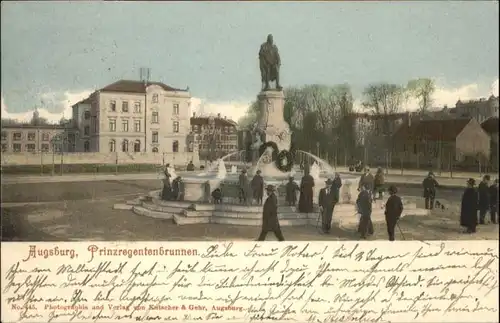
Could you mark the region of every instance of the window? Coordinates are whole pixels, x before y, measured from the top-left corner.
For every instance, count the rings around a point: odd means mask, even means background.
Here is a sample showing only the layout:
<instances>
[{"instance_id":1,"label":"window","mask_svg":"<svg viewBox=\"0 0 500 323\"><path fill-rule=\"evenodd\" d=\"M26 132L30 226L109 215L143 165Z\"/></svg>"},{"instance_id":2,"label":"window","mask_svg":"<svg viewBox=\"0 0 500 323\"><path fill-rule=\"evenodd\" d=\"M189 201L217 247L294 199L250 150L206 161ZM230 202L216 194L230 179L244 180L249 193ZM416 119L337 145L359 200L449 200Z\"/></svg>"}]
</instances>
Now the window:
<instances>
[{"instance_id":1,"label":"window","mask_svg":"<svg viewBox=\"0 0 500 323\"><path fill-rule=\"evenodd\" d=\"M140 113L141 111L141 102L135 102L134 105L134 113Z\"/></svg>"},{"instance_id":2,"label":"window","mask_svg":"<svg viewBox=\"0 0 500 323\"><path fill-rule=\"evenodd\" d=\"M16 152L21 152L21 144L19 144L15 143L14 145L13 143L13 151Z\"/></svg>"},{"instance_id":3,"label":"window","mask_svg":"<svg viewBox=\"0 0 500 323\"><path fill-rule=\"evenodd\" d=\"M116 112L116 101L112 100L111 102L110 100L110 109L112 112Z\"/></svg>"},{"instance_id":4,"label":"window","mask_svg":"<svg viewBox=\"0 0 500 323\"><path fill-rule=\"evenodd\" d=\"M7 150L7 144L2 144L2 152L6 152Z\"/></svg>"},{"instance_id":5,"label":"window","mask_svg":"<svg viewBox=\"0 0 500 323\"><path fill-rule=\"evenodd\" d=\"M179 142L176 140L174 140L172 146L172 151L174 152L178 152L179 150Z\"/></svg>"},{"instance_id":6,"label":"window","mask_svg":"<svg viewBox=\"0 0 500 323\"><path fill-rule=\"evenodd\" d=\"M13 133L13 140L16 141L20 141L22 138L22 133L20 132L17 132Z\"/></svg>"},{"instance_id":7,"label":"window","mask_svg":"<svg viewBox=\"0 0 500 323\"><path fill-rule=\"evenodd\" d=\"M84 114L84 118L85 120L89 120L91 116L91 115L90 111L85 111Z\"/></svg>"},{"instance_id":8,"label":"window","mask_svg":"<svg viewBox=\"0 0 500 323\"><path fill-rule=\"evenodd\" d=\"M1 140L7 140L7 132L6 131L2 131L1 134Z\"/></svg>"},{"instance_id":9,"label":"window","mask_svg":"<svg viewBox=\"0 0 500 323\"><path fill-rule=\"evenodd\" d=\"M122 152L128 152L128 141L126 138L124 141L123 139L122 146Z\"/></svg>"},{"instance_id":10,"label":"window","mask_svg":"<svg viewBox=\"0 0 500 323\"><path fill-rule=\"evenodd\" d=\"M158 103L158 94L153 94L152 99L152 103Z\"/></svg>"},{"instance_id":11,"label":"window","mask_svg":"<svg viewBox=\"0 0 500 323\"><path fill-rule=\"evenodd\" d=\"M116 132L116 120L114 119L110 119L109 122L109 131L112 132Z\"/></svg>"},{"instance_id":12,"label":"window","mask_svg":"<svg viewBox=\"0 0 500 323\"><path fill-rule=\"evenodd\" d=\"M140 152L141 150L141 144L140 140L136 140L134 143L134 152Z\"/></svg>"},{"instance_id":13,"label":"window","mask_svg":"<svg viewBox=\"0 0 500 323\"><path fill-rule=\"evenodd\" d=\"M152 134L152 143L158 143L158 133L157 131L153 131Z\"/></svg>"},{"instance_id":14,"label":"window","mask_svg":"<svg viewBox=\"0 0 500 323\"><path fill-rule=\"evenodd\" d=\"M36 151L36 147L35 144L27 144L26 147L26 151L29 152L34 152Z\"/></svg>"},{"instance_id":15,"label":"window","mask_svg":"<svg viewBox=\"0 0 500 323\"><path fill-rule=\"evenodd\" d=\"M48 152L49 150L49 144L42 144L41 147L42 152Z\"/></svg>"},{"instance_id":16,"label":"window","mask_svg":"<svg viewBox=\"0 0 500 323\"><path fill-rule=\"evenodd\" d=\"M109 145L110 152L115 152L116 150L116 141L113 139L114 140L110 140Z\"/></svg>"},{"instance_id":17,"label":"window","mask_svg":"<svg viewBox=\"0 0 500 323\"><path fill-rule=\"evenodd\" d=\"M141 130L141 121L139 120L135 120L134 123L134 131L136 132L140 132Z\"/></svg>"},{"instance_id":18,"label":"window","mask_svg":"<svg viewBox=\"0 0 500 323\"><path fill-rule=\"evenodd\" d=\"M122 112L129 112L128 101L123 101L122 104Z\"/></svg>"},{"instance_id":19,"label":"window","mask_svg":"<svg viewBox=\"0 0 500 323\"><path fill-rule=\"evenodd\" d=\"M84 144L84 150L85 152L89 152L90 150L90 143L89 141L85 141Z\"/></svg>"},{"instance_id":20,"label":"window","mask_svg":"<svg viewBox=\"0 0 500 323\"><path fill-rule=\"evenodd\" d=\"M175 103L173 106L173 114L175 115L179 115L179 104Z\"/></svg>"},{"instance_id":21,"label":"window","mask_svg":"<svg viewBox=\"0 0 500 323\"><path fill-rule=\"evenodd\" d=\"M42 141L49 141L50 137L49 133L42 133Z\"/></svg>"},{"instance_id":22,"label":"window","mask_svg":"<svg viewBox=\"0 0 500 323\"><path fill-rule=\"evenodd\" d=\"M90 128L89 126L85 126L84 129L84 135L87 136L90 134Z\"/></svg>"},{"instance_id":23,"label":"window","mask_svg":"<svg viewBox=\"0 0 500 323\"><path fill-rule=\"evenodd\" d=\"M152 115L152 123L159 123L159 119L158 112L153 112Z\"/></svg>"},{"instance_id":24,"label":"window","mask_svg":"<svg viewBox=\"0 0 500 323\"><path fill-rule=\"evenodd\" d=\"M173 131L174 133L178 133L179 131L179 122L175 121L173 123Z\"/></svg>"},{"instance_id":25,"label":"window","mask_svg":"<svg viewBox=\"0 0 500 323\"><path fill-rule=\"evenodd\" d=\"M158 153L158 148L156 147L155 146L152 150L152 152L157 153Z\"/></svg>"},{"instance_id":26,"label":"window","mask_svg":"<svg viewBox=\"0 0 500 323\"><path fill-rule=\"evenodd\" d=\"M30 141L35 141L36 133L34 132L29 132L27 136L27 140Z\"/></svg>"},{"instance_id":27,"label":"window","mask_svg":"<svg viewBox=\"0 0 500 323\"><path fill-rule=\"evenodd\" d=\"M92 116L91 125L92 123L93 133L97 133L98 132L97 129L98 124L97 123L97 118L95 115L93 118Z\"/></svg>"},{"instance_id":28,"label":"window","mask_svg":"<svg viewBox=\"0 0 500 323\"><path fill-rule=\"evenodd\" d=\"M122 120L122 130L123 132L127 132L129 131L129 127L128 120Z\"/></svg>"}]
</instances>

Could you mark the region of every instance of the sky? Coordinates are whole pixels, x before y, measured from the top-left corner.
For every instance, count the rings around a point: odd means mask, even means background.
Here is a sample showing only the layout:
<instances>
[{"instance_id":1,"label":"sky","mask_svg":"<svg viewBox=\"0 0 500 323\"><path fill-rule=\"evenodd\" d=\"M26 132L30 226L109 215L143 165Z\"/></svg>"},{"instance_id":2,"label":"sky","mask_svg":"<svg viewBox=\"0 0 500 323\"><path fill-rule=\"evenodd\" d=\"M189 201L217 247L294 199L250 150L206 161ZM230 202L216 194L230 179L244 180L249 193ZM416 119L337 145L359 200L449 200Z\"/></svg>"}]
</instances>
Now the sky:
<instances>
[{"instance_id":1,"label":"sky","mask_svg":"<svg viewBox=\"0 0 500 323\"><path fill-rule=\"evenodd\" d=\"M498 1L346 2L116 2L30 2L1 1L1 118L30 119L34 107L38 108L41 116L53 121L71 117L71 105L86 97L93 91L121 79L139 79L140 67L150 67L152 81L160 81L177 88L190 88L193 111L209 114L217 112L236 120L245 114L246 108L256 97L261 87L258 63L258 49L269 33L273 34L282 59L281 80L283 86L299 86L307 84L350 84L357 102L361 102L362 89L370 83L379 82L406 84L408 80L421 77L432 78L438 86L433 100L436 106L453 106L458 99L464 100L498 94L499 46L499 20ZM414 108L415 101L408 108Z\"/></svg>"}]
</instances>

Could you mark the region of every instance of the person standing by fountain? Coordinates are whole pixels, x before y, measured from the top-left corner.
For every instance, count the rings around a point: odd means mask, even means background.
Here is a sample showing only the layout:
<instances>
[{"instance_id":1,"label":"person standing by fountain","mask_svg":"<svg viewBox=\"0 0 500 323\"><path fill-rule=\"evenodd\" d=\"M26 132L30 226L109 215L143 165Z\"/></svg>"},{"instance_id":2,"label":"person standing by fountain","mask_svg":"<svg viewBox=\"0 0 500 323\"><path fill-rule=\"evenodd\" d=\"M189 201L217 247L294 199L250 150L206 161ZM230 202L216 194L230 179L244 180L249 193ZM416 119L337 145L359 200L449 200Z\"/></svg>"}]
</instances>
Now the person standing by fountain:
<instances>
[{"instance_id":1,"label":"person standing by fountain","mask_svg":"<svg viewBox=\"0 0 500 323\"><path fill-rule=\"evenodd\" d=\"M253 178L252 177L251 186L253 195L253 199L257 202L258 205L262 205L264 186L264 182L263 177L259 174L261 174L261 170L257 170L257 171Z\"/></svg>"},{"instance_id":2,"label":"person standing by fountain","mask_svg":"<svg viewBox=\"0 0 500 323\"><path fill-rule=\"evenodd\" d=\"M304 213L311 213L313 210L313 189L315 185L314 178L310 175L310 171L309 167L304 167L304 175L301 181L300 188L299 207L299 212Z\"/></svg>"},{"instance_id":3,"label":"person standing by fountain","mask_svg":"<svg viewBox=\"0 0 500 323\"><path fill-rule=\"evenodd\" d=\"M284 241L285 239L282 233L279 222L278 217L277 208L278 210L278 199L275 193L275 187L272 185L267 185L266 190L268 196L264 204L263 209L263 216L262 229L257 241L264 241L266 237L268 232L272 231L276 237L280 241Z\"/></svg>"},{"instance_id":4,"label":"person standing by fountain","mask_svg":"<svg viewBox=\"0 0 500 323\"><path fill-rule=\"evenodd\" d=\"M371 193L369 190L370 185L365 183L361 186L361 190L358 196L356 203L358 212L361 216L359 222L358 228L358 232L361 236L361 239L366 239L366 235L373 235L374 231L373 224L371 219L372 209L372 198Z\"/></svg>"},{"instance_id":5,"label":"person standing by fountain","mask_svg":"<svg viewBox=\"0 0 500 323\"><path fill-rule=\"evenodd\" d=\"M395 186L391 185L388 189L390 196L387 201L385 205L385 217L389 239L389 241L395 241L395 228L402 214L403 210L403 205L402 201L400 197L396 195L397 189Z\"/></svg>"},{"instance_id":6,"label":"person standing by fountain","mask_svg":"<svg viewBox=\"0 0 500 323\"><path fill-rule=\"evenodd\" d=\"M335 176L331 186L332 192L333 193L334 207L340 200L340 189L342 186L342 181L339 173L335 173Z\"/></svg>"},{"instance_id":7,"label":"person standing by fountain","mask_svg":"<svg viewBox=\"0 0 500 323\"><path fill-rule=\"evenodd\" d=\"M161 197L161 199L167 201L171 199L172 193L172 189L170 180L171 176L168 170L168 165L169 167L168 163L164 171L165 177L163 180L163 187Z\"/></svg>"},{"instance_id":8,"label":"person standing by fountain","mask_svg":"<svg viewBox=\"0 0 500 323\"><path fill-rule=\"evenodd\" d=\"M325 181L326 186L320 190L318 201L322 218L322 229L323 233L328 234L331 228L331 223L335 204L334 199L332 188L333 181L330 178Z\"/></svg>"},{"instance_id":9,"label":"person standing by fountain","mask_svg":"<svg viewBox=\"0 0 500 323\"><path fill-rule=\"evenodd\" d=\"M289 179L288 183L286 185L286 201L288 204L288 206L296 206L297 198L297 191L300 191L299 187L295 181L293 176L290 176Z\"/></svg>"},{"instance_id":10,"label":"person standing by fountain","mask_svg":"<svg viewBox=\"0 0 500 323\"><path fill-rule=\"evenodd\" d=\"M365 167L364 172L359 181L358 187L358 191L362 191L363 186L366 186L371 195L371 193L373 190L374 182L374 178L370 171L369 167Z\"/></svg>"},{"instance_id":11,"label":"person standing by fountain","mask_svg":"<svg viewBox=\"0 0 500 323\"><path fill-rule=\"evenodd\" d=\"M239 186L239 199L240 203L245 204L247 204L248 196L249 185L246 168L245 170L244 168L239 176L238 188Z\"/></svg>"},{"instance_id":12,"label":"person standing by fountain","mask_svg":"<svg viewBox=\"0 0 500 323\"><path fill-rule=\"evenodd\" d=\"M380 167L378 167L374 180L373 199L375 200L377 197L377 192L378 194L378 199L382 200L384 188L383 189L384 183L384 178L383 169Z\"/></svg>"}]
</instances>

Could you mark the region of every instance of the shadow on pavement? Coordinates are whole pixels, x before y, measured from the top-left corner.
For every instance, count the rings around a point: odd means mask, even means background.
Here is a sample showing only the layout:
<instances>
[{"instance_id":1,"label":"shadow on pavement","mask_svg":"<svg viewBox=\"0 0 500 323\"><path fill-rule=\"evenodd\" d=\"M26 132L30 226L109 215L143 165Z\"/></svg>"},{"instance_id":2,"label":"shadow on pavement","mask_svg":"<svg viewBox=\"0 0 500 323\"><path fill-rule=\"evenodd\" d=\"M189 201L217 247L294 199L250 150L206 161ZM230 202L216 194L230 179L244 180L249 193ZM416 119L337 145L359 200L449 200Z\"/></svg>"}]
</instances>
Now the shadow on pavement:
<instances>
[{"instance_id":1,"label":"shadow on pavement","mask_svg":"<svg viewBox=\"0 0 500 323\"><path fill-rule=\"evenodd\" d=\"M2 225L2 235L1 239L3 242L10 241L54 241L59 240L32 227L21 213L20 211L13 208L0 208L1 215Z\"/></svg>"}]
</instances>

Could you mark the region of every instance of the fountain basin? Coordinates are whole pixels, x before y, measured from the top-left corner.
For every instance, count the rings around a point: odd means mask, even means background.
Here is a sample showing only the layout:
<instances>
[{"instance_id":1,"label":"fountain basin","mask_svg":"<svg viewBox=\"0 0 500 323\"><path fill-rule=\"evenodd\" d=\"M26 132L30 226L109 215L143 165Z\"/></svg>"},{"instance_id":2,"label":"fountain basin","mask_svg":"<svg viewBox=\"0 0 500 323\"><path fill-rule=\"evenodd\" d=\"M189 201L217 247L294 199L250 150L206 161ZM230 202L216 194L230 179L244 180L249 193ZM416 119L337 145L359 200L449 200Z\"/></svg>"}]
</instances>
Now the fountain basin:
<instances>
[{"instance_id":1,"label":"fountain basin","mask_svg":"<svg viewBox=\"0 0 500 323\"><path fill-rule=\"evenodd\" d=\"M179 201L164 201L159 198L161 191L151 191L147 196L131 201L126 204L116 204L113 208L133 210L134 214L172 221L179 225L210 223L235 225L258 226L262 225L262 205L249 205L231 204L232 200L226 197L223 204L210 204L201 202ZM285 205L284 201L280 196L279 200L278 215L281 226L293 226L318 225L319 211L316 205L312 213L299 213L296 207ZM341 227L353 227L359 222L356 214L354 205L348 204L338 204L335 208L333 216L333 223ZM385 201L376 201L373 206L372 221L380 223L385 221L384 209ZM428 215L428 210L417 208L416 202L404 201L404 215Z\"/></svg>"}]
</instances>

